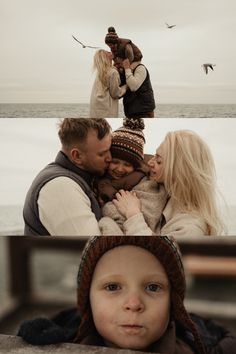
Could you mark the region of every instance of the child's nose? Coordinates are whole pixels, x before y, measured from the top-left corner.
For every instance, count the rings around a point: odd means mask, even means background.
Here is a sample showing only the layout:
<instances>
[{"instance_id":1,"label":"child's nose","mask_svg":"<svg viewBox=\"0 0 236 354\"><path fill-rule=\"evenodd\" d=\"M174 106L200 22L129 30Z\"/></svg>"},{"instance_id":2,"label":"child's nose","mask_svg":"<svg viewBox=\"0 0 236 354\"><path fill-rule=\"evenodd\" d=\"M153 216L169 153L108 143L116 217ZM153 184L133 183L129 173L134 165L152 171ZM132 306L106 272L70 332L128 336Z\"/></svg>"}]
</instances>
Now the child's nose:
<instances>
[{"instance_id":1,"label":"child's nose","mask_svg":"<svg viewBox=\"0 0 236 354\"><path fill-rule=\"evenodd\" d=\"M120 163L117 167L117 171L122 173L123 171L124 173L124 168Z\"/></svg>"},{"instance_id":2,"label":"child's nose","mask_svg":"<svg viewBox=\"0 0 236 354\"><path fill-rule=\"evenodd\" d=\"M144 309L144 304L139 295L135 294L134 296L134 294L129 296L128 297L125 302L124 305L125 310L137 312L142 312Z\"/></svg>"}]
</instances>

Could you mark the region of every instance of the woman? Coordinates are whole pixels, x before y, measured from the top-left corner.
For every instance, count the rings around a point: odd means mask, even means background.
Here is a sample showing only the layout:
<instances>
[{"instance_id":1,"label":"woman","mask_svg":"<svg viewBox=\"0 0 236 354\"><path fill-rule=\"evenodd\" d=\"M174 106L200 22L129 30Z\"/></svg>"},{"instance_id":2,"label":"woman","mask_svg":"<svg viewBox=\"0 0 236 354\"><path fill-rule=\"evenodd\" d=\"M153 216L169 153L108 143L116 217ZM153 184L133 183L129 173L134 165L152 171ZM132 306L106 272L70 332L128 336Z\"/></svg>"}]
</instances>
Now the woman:
<instances>
[{"instance_id":1,"label":"woman","mask_svg":"<svg viewBox=\"0 0 236 354\"><path fill-rule=\"evenodd\" d=\"M119 98L125 94L126 90L126 85L120 86L120 77L118 72L116 68L112 66L112 53L101 49L95 53L94 58L94 69L97 73L95 81L92 90L90 100L90 117L95 118L99 118L118 117L119 107Z\"/></svg>"},{"instance_id":2,"label":"woman","mask_svg":"<svg viewBox=\"0 0 236 354\"><path fill-rule=\"evenodd\" d=\"M156 230L151 230L146 223L140 210L140 202L134 193L122 191L116 194L116 199L112 201L118 209L127 219L124 224L126 234L149 235L153 233L160 235L171 235L175 236L180 235L192 236L197 235L218 235L222 234L224 227L220 217L216 202L216 195L215 170L213 158L207 145L196 133L186 130L178 130L180 131L169 132L162 143L158 148L154 157L149 161L150 171L150 178L154 180L158 183L163 183L168 195L167 202L163 210L161 219L154 229Z\"/></svg>"}]
</instances>

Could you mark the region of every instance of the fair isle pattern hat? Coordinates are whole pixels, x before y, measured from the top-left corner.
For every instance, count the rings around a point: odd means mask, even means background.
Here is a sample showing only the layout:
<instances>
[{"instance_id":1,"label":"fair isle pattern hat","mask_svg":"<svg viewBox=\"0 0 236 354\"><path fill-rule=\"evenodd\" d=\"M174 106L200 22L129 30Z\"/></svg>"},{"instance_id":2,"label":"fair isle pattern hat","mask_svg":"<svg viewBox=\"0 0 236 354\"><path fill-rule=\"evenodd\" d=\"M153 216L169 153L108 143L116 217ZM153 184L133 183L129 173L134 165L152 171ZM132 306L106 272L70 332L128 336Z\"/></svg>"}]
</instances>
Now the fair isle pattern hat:
<instances>
[{"instance_id":1,"label":"fair isle pattern hat","mask_svg":"<svg viewBox=\"0 0 236 354\"><path fill-rule=\"evenodd\" d=\"M80 342L94 330L94 325L89 300L89 295L93 274L97 263L102 256L108 251L116 247L127 245L131 245L143 248L147 250L151 253L160 261L166 272L170 283L171 299L171 316L186 328L191 331L199 354L204 354L205 350L198 332L194 324L184 306L184 300L186 288L186 284L184 270L180 252L178 246L173 237L163 236L94 236L89 239L83 251L77 278L77 308L81 321L75 341Z\"/></svg>"},{"instance_id":2,"label":"fair isle pattern hat","mask_svg":"<svg viewBox=\"0 0 236 354\"><path fill-rule=\"evenodd\" d=\"M117 158L128 162L132 164L135 168L139 166L141 161L143 161L144 153L144 148L145 140L143 132L145 127L143 118L123 118L123 126L119 128L112 133L112 142L110 151L113 158Z\"/></svg>"},{"instance_id":3,"label":"fair isle pattern hat","mask_svg":"<svg viewBox=\"0 0 236 354\"><path fill-rule=\"evenodd\" d=\"M108 32L105 37L105 43L108 44L108 43L117 44L118 42L119 37L118 36L116 32L114 27L109 27L108 30Z\"/></svg>"}]
</instances>

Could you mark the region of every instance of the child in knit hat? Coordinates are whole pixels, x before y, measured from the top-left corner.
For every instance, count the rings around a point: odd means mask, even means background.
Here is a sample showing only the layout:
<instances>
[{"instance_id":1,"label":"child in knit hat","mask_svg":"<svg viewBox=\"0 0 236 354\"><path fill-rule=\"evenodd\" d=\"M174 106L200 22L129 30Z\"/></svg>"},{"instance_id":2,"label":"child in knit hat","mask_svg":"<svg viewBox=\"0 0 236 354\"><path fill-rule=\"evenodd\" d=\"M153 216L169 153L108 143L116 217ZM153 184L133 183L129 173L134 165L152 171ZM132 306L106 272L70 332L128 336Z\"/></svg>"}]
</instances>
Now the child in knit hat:
<instances>
[{"instance_id":1,"label":"child in knit hat","mask_svg":"<svg viewBox=\"0 0 236 354\"><path fill-rule=\"evenodd\" d=\"M177 245L172 238L153 236L95 236L89 240L83 252L77 279L78 286L77 299L77 312L64 312L52 320L38 319L26 322L22 325L18 334L31 344L49 344L69 341L82 344L120 348L167 354L200 354L211 353L232 354L235 347L236 339L233 335L211 321L207 320L195 315L190 316L184 305L184 299L186 286L183 266L180 253Z\"/></svg>"},{"instance_id":2,"label":"child in knit hat","mask_svg":"<svg viewBox=\"0 0 236 354\"><path fill-rule=\"evenodd\" d=\"M116 62L116 58L129 59L129 63L135 62L139 62L142 58L142 54L139 48L129 39L119 38L114 27L108 27L108 32L105 37L105 42L109 47L110 48L113 55L113 59L115 63Z\"/></svg>"},{"instance_id":3,"label":"child in knit hat","mask_svg":"<svg viewBox=\"0 0 236 354\"><path fill-rule=\"evenodd\" d=\"M159 185L154 181L150 181L148 177L149 169L144 158L144 146L145 140L143 130L145 126L143 119L125 118L123 121L123 126L119 128L112 133L112 142L110 150L112 157L109 167L105 176L96 181L95 187L98 199L102 207L102 214L107 218L103 218L98 222L103 235L116 234L123 234L123 224L126 220L118 211L116 207L112 202L116 194L120 189L127 190L133 190L140 199L142 207L142 211L148 224L153 230L158 222L167 199L167 195L163 185Z\"/></svg>"},{"instance_id":4,"label":"child in knit hat","mask_svg":"<svg viewBox=\"0 0 236 354\"><path fill-rule=\"evenodd\" d=\"M145 140L143 132L144 127L145 127L143 119L133 119L125 118L123 121L123 126L112 132L112 141L110 151L111 151L112 159L107 171L107 175L97 181L97 193L99 201L103 206L105 202L113 200L117 191L120 189L131 190L149 171L148 165L144 164L144 152L143 152Z\"/></svg>"}]
</instances>

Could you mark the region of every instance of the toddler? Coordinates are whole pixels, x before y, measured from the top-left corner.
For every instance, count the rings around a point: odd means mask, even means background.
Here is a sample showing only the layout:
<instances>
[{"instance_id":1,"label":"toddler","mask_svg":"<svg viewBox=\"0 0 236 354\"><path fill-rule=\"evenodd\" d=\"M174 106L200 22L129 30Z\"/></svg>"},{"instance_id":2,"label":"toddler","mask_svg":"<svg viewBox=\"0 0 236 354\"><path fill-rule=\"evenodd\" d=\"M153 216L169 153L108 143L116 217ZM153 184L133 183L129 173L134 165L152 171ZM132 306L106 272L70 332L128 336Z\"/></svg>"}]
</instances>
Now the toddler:
<instances>
[{"instance_id":1,"label":"toddler","mask_svg":"<svg viewBox=\"0 0 236 354\"><path fill-rule=\"evenodd\" d=\"M62 313L51 321L40 319L25 322L21 327L19 334L29 343L38 345L68 341L84 344L167 354L199 354L212 353L233 354L236 343L236 338L226 330L211 321L195 315L190 315L185 308L184 299L186 286L183 265L178 247L172 238L161 236L95 236L89 240L83 252L77 279L78 286L77 301L77 310Z\"/></svg>"},{"instance_id":2,"label":"toddler","mask_svg":"<svg viewBox=\"0 0 236 354\"><path fill-rule=\"evenodd\" d=\"M157 183L149 180L149 168L146 162L151 155L144 155L144 148L145 140L143 132L145 126L143 119L137 118L125 118L123 121L123 126L119 128L112 133L112 139L111 150L112 160L105 176L96 181L95 187L98 200L103 207L102 212L105 217L100 220L99 225L103 235L114 234L123 234L123 225L125 218L120 214L115 206L111 201L115 198L115 194L121 189L128 190L133 190L141 201L141 208L146 221L151 228L154 229L160 217L167 200L167 194L163 185Z\"/></svg>"}]
</instances>

